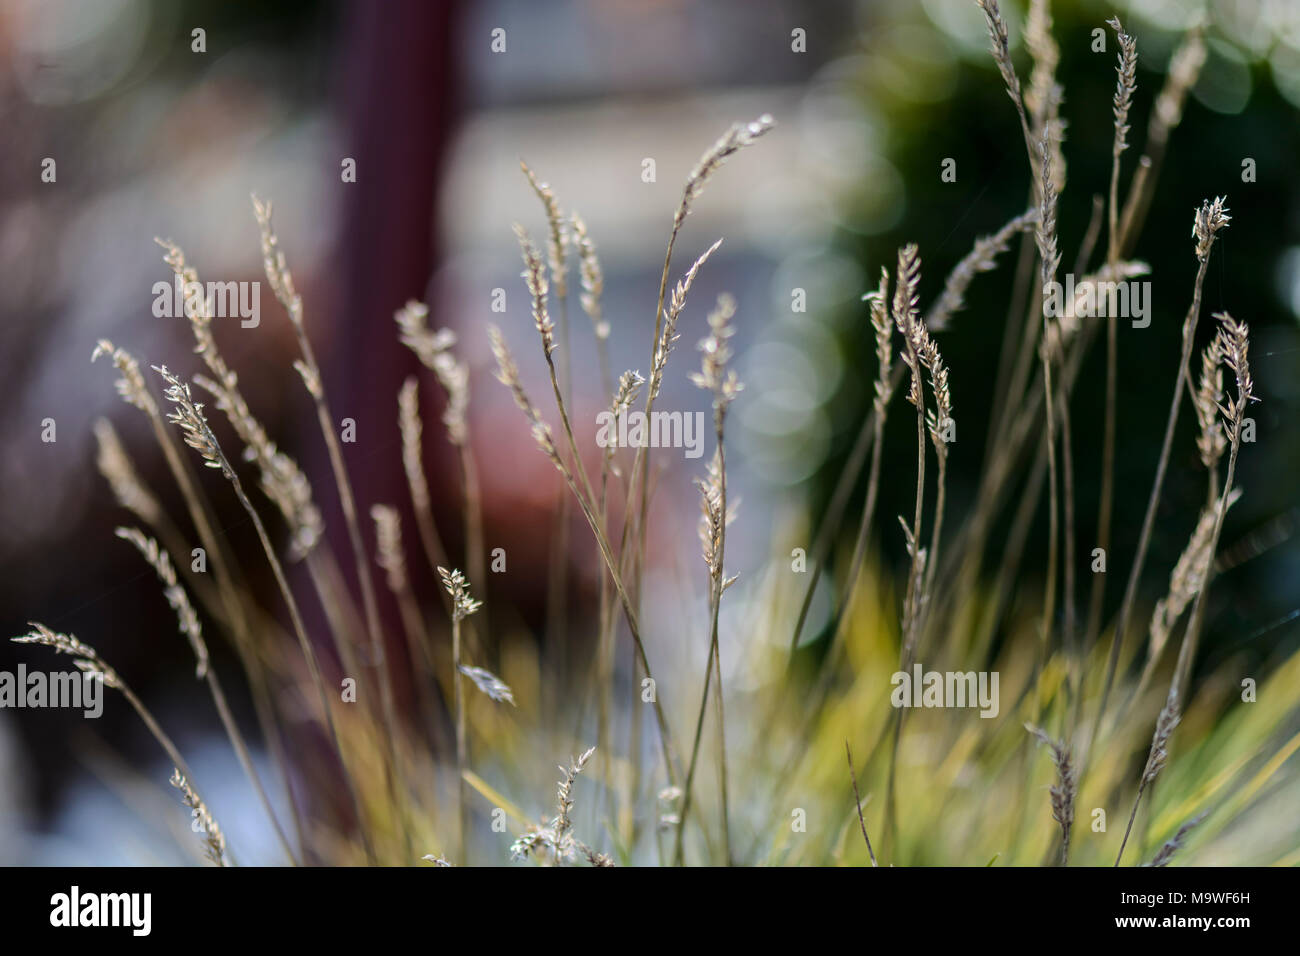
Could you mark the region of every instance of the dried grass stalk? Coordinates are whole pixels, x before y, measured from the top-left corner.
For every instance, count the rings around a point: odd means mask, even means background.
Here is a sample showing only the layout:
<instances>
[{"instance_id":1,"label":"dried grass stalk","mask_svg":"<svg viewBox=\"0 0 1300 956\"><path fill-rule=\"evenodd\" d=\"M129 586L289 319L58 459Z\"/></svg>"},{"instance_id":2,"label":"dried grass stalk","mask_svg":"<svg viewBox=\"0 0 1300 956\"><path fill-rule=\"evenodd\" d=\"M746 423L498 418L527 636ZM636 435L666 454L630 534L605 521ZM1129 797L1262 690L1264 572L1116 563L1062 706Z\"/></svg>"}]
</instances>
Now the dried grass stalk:
<instances>
[{"instance_id":1,"label":"dried grass stalk","mask_svg":"<svg viewBox=\"0 0 1300 956\"><path fill-rule=\"evenodd\" d=\"M1053 740L1043 729L1027 723L1024 727L1041 743L1049 747L1057 776L1057 782L1050 790L1053 819L1060 825L1062 834L1061 866L1068 866L1071 831L1075 813L1075 805L1078 789L1078 775L1071 748L1063 741Z\"/></svg>"},{"instance_id":2,"label":"dried grass stalk","mask_svg":"<svg viewBox=\"0 0 1300 956\"><path fill-rule=\"evenodd\" d=\"M193 813L194 820L198 822L204 835L205 855L215 866L224 867L226 848L225 838L217 822L201 799L178 768L174 768L173 774L169 781L171 785L182 793L183 802Z\"/></svg>"},{"instance_id":3,"label":"dried grass stalk","mask_svg":"<svg viewBox=\"0 0 1300 956\"><path fill-rule=\"evenodd\" d=\"M544 856L554 865L566 865L580 857L596 867L611 867L615 863L607 856L595 851L576 837L572 829L572 813L574 805L573 787L577 777L584 769L597 748L592 747L570 762L569 767L559 767L563 775L557 789L558 814L549 822L540 826L531 826L511 844L511 859L523 859L533 856Z\"/></svg>"}]
</instances>

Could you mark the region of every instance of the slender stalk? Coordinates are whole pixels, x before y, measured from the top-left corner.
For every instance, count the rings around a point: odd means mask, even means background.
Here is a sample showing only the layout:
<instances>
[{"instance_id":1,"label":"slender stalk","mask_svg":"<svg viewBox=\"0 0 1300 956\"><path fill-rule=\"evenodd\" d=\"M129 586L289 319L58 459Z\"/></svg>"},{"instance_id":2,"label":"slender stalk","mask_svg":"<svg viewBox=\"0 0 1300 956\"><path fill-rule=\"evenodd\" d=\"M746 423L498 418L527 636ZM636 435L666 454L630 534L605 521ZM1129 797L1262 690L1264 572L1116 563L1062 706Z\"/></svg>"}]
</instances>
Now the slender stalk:
<instances>
[{"instance_id":1,"label":"slender stalk","mask_svg":"<svg viewBox=\"0 0 1300 956\"><path fill-rule=\"evenodd\" d=\"M611 598L609 576L602 568L599 575L596 650L589 669L588 692L594 692L597 699L598 750L609 741L612 705L614 654L613 642L614 610ZM627 371L620 377L617 390L609 389L611 396L610 414L615 422L627 412L644 380L637 372ZM609 528L609 485L617 445L612 443L603 450L599 482L599 498L596 509L603 527ZM601 787L605 800L611 797L610 776L613 758L607 750L601 758ZM585 692L578 720L579 733L588 700ZM604 340L600 337L598 324L598 345L603 353ZM590 307L591 298L584 298L584 303Z\"/></svg>"},{"instance_id":2,"label":"slender stalk","mask_svg":"<svg viewBox=\"0 0 1300 956\"><path fill-rule=\"evenodd\" d=\"M1106 573L1097 573L1093 576L1090 593L1088 616L1083 638L1079 643L1080 655L1085 654L1094 641L1104 600ZM1078 274L1085 274L1100 232L1103 204L1100 195L1094 195L1092 212L1086 232L1075 261L1074 272ZM1108 554L1113 496L1113 483L1103 483L1099 506L1096 545ZM1103 475L1113 475L1115 428L1115 415L1107 411L1103 442ZM1117 363L1112 357L1116 344L1114 322L1108 324L1108 357L1107 404L1114 402ZM1069 390L1063 387L1061 400L1068 420ZM1067 435L1065 448L1071 455L1072 441ZM1067 474L1073 475L1073 462L1066 464ZM1070 556L1074 553L1072 545L1067 545ZM1068 524L1073 525L1072 516Z\"/></svg>"},{"instance_id":3,"label":"slender stalk","mask_svg":"<svg viewBox=\"0 0 1300 956\"><path fill-rule=\"evenodd\" d=\"M457 776L458 784L457 813L458 827L457 832L459 858L463 865L468 862L467 853L467 814L468 792L465 774L467 763L466 725L461 652L461 621L453 616L452 635L452 652Z\"/></svg>"},{"instance_id":4,"label":"slender stalk","mask_svg":"<svg viewBox=\"0 0 1300 956\"><path fill-rule=\"evenodd\" d=\"M567 491L561 483L557 490L558 499L554 513L547 587L547 640L557 659L558 679L554 686L559 688L567 685L568 631L570 503ZM556 254L552 252L550 268L558 306L558 323L559 353L557 394L562 396L567 404L572 404L572 393L567 288L567 280L562 251L557 262ZM563 222L557 211L554 219L557 224ZM558 244L553 231L552 250Z\"/></svg>"},{"instance_id":5,"label":"slender stalk","mask_svg":"<svg viewBox=\"0 0 1300 956\"><path fill-rule=\"evenodd\" d=\"M925 457L925 432L923 407L918 405L917 436L917 476L914 517L911 532L911 565L908 576L903 633L905 657L909 657L913 648L915 629L921 595L920 573L922 554L920 546L920 537L924 496Z\"/></svg>"},{"instance_id":6,"label":"slender stalk","mask_svg":"<svg viewBox=\"0 0 1300 956\"><path fill-rule=\"evenodd\" d=\"M597 352L601 390L604 395L615 395L608 345L610 327L603 314L602 298L604 285L604 275L595 244L582 217L575 210L570 217L568 230L579 264L578 272L581 284L580 305L590 319ZM612 624L613 618L608 577L603 571L599 574L596 652L593 668L595 692L597 696L598 749L601 753L601 782L603 798L607 805L612 793L610 785L613 754L609 746L614 664ZM611 445L602 457L597 510L603 526L609 528L609 478L615 447ZM618 412L617 400L619 396L615 396L615 416Z\"/></svg>"},{"instance_id":7,"label":"slender stalk","mask_svg":"<svg viewBox=\"0 0 1300 956\"><path fill-rule=\"evenodd\" d=\"M855 805L860 823L861 831L868 850L873 868L879 866L868 835L862 811L862 806L849 742L845 740L846 754L855 801Z\"/></svg>"},{"instance_id":8,"label":"slender stalk","mask_svg":"<svg viewBox=\"0 0 1300 956\"><path fill-rule=\"evenodd\" d=\"M392 681L376 596L358 520L354 494L322 383L320 369L303 323L301 298L296 294L275 237L270 231L270 208L268 204L260 208L258 218L263 230L263 246L269 282L290 316L303 358L296 365L313 400L343 512L356 575L362 596L362 603L372 663L377 672L388 764L386 771L389 793L395 809L404 803L398 782L399 768L396 751L398 726ZM402 828L407 860L415 856L409 829Z\"/></svg>"},{"instance_id":9,"label":"slender stalk","mask_svg":"<svg viewBox=\"0 0 1300 956\"><path fill-rule=\"evenodd\" d=\"M1042 693L1042 678L1049 652L1055 611L1057 561L1059 548L1058 541L1058 483L1052 389L1051 360L1045 348L1042 359L1043 366L1046 430L1046 446L1048 450L1049 527L1048 559L1044 592L1042 622L1040 626L1040 638L1039 653L1035 667L1037 698L1035 723L1041 723L1045 704Z\"/></svg>"},{"instance_id":10,"label":"slender stalk","mask_svg":"<svg viewBox=\"0 0 1300 956\"><path fill-rule=\"evenodd\" d=\"M1116 16L1107 23L1116 31L1120 47L1117 70L1117 86L1113 101L1114 127L1111 174L1109 183L1107 263L1112 271L1116 268L1124 241L1120 226L1118 194L1122 153L1127 149L1128 117L1136 84L1136 43L1122 28ZM1114 467L1117 403L1117 315L1107 315L1106 383L1101 484L1098 511L1097 547L1109 556L1114 487ZM1090 620L1099 620L1105 574L1094 577L1092 601L1096 612L1090 610ZM1149 166L1139 166L1139 175L1145 178ZM1135 180L1130 192L1139 186Z\"/></svg>"},{"instance_id":11,"label":"slender stalk","mask_svg":"<svg viewBox=\"0 0 1300 956\"><path fill-rule=\"evenodd\" d=\"M703 556L709 572L710 593L710 644L705 678L673 855L675 866L682 863L685 826L692 799L692 789L704 716L708 701L711 677L718 719L719 767L722 808L723 852L726 865L731 864L724 714L718 631L722 595L735 579L725 578L725 548L728 517L726 455L724 436L726 410L743 387L728 365L733 355L729 341L736 331L731 323L736 307L735 300L724 294L708 317L710 333L698 346L703 354L701 371L690 376L695 385L711 392L716 446L715 455L704 480L696 479L701 492L702 516L699 531Z\"/></svg>"},{"instance_id":12,"label":"slender stalk","mask_svg":"<svg viewBox=\"0 0 1300 956\"><path fill-rule=\"evenodd\" d=\"M463 502L463 520L466 538L466 560L471 572L484 582L488 581L481 488L475 457L467 441L457 444L457 456L462 484ZM477 632L485 637L489 632L487 609L485 605Z\"/></svg>"},{"instance_id":13,"label":"slender stalk","mask_svg":"<svg viewBox=\"0 0 1300 956\"><path fill-rule=\"evenodd\" d=\"M437 529L432 510L430 493L423 465L422 422L420 414L418 380L413 374L405 380L399 394L399 430L401 435L403 467L414 512L417 531L426 561L431 569L448 565L447 553ZM450 614L451 608L451 597L440 591L445 608Z\"/></svg>"},{"instance_id":14,"label":"slender stalk","mask_svg":"<svg viewBox=\"0 0 1300 956\"><path fill-rule=\"evenodd\" d=\"M915 640L915 630L921 598L922 583L921 578L923 555L921 547L925 481L926 437L925 403L922 379L920 320L916 313L917 288L920 276L920 264L915 245L909 245L899 250L893 306L894 323L904 338L905 346L904 362L910 374L908 400L917 410L917 442L916 490L913 521L908 533L911 560L905 597L902 631L902 658L904 669L909 666Z\"/></svg>"},{"instance_id":15,"label":"slender stalk","mask_svg":"<svg viewBox=\"0 0 1300 956\"><path fill-rule=\"evenodd\" d=\"M1188 367L1201 305L1203 286L1216 233L1231 221L1221 198L1211 203L1205 201L1197 212L1194 235L1197 240L1198 269L1194 285L1192 302L1184 321L1182 333L1182 349L1159 458L1132 565L1112 638L1111 648L1098 709L1089 743L1096 740L1115 677L1121 648L1135 603L1137 587L1144 566L1158 504L1171 452L1173 439L1184 388L1190 388Z\"/></svg>"},{"instance_id":16,"label":"slender stalk","mask_svg":"<svg viewBox=\"0 0 1300 956\"><path fill-rule=\"evenodd\" d=\"M1106 382L1102 461L1102 478L1099 496L1096 546L1109 558L1113 505L1117 396L1117 317L1110 314L1107 318ZM1099 625L1107 573L1094 574L1090 601L1086 646L1091 646Z\"/></svg>"},{"instance_id":17,"label":"slender stalk","mask_svg":"<svg viewBox=\"0 0 1300 956\"><path fill-rule=\"evenodd\" d=\"M920 613L924 602L924 552L921 546L925 480L926 436L925 403L922 376L923 362L930 368L936 395L936 407L939 408L939 388L933 377L937 371L935 358L927 357L926 348L933 345L916 310L920 263L915 245L906 245L898 253L893 304L893 320L904 339L905 351L903 362L911 376L907 399L917 409L917 482L913 523L909 528L900 515L911 559L908 576L901 633L900 670L909 670L915 657ZM889 852L896 852L897 836L896 805L896 769L901 738L902 710L895 708L885 809L886 837Z\"/></svg>"},{"instance_id":18,"label":"slender stalk","mask_svg":"<svg viewBox=\"0 0 1300 956\"><path fill-rule=\"evenodd\" d=\"M1063 542L1063 570L1064 616L1062 646L1074 656L1076 665L1075 686L1076 695L1081 691L1083 675L1083 662L1081 649L1077 642L1075 552L1075 504L1073 455L1069 403L1064 387L1059 387L1057 409L1061 424L1061 455Z\"/></svg>"},{"instance_id":19,"label":"slender stalk","mask_svg":"<svg viewBox=\"0 0 1300 956\"><path fill-rule=\"evenodd\" d=\"M1042 691L1042 677L1048 657L1054 623L1059 545L1058 489L1060 480L1056 455L1056 431L1052 369L1053 363L1061 359L1063 328L1060 316L1054 322L1048 312L1046 292L1054 283L1060 260L1056 222L1057 197L1052 176L1052 155L1048 138L1045 133L1040 143L1041 169L1039 219L1035 235L1040 261L1040 286L1045 296L1042 307L1043 330L1040 348L1043 377L1043 391L1048 459L1049 507L1049 546L1039 656L1036 667L1036 682L1038 686L1036 724L1041 724L1045 704Z\"/></svg>"},{"instance_id":20,"label":"slender stalk","mask_svg":"<svg viewBox=\"0 0 1300 956\"><path fill-rule=\"evenodd\" d=\"M470 597L469 584L460 571L439 567L437 571L452 603L452 636L453 650L455 723L456 727L456 753L458 776L458 841L462 863L467 862L466 849L468 789L465 775L468 765L466 734L465 703L462 675L462 646L461 623L463 619L478 611L483 603Z\"/></svg>"},{"instance_id":21,"label":"slender stalk","mask_svg":"<svg viewBox=\"0 0 1300 956\"><path fill-rule=\"evenodd\" d=\"M614 683L613 611L608 574L602 568L598 582L597 649L595 663L597 703L598 747L601 751L601 779L607 801L611 795L611 776L613 756L610 746ZM602 464L600 480L600 498L599 507L602 526L609 527L608 485L610 461L613 451L611 446Z\"/></svg>"},{"instance_id":22,"label":"slender stalk","mask_svg":"<svg viewBox=\"0 0 1300 956\"><path fill-rule=\"evenodd\" d=\"M711 683L717 691L721 683L718 641L718 627L721 597L725 584L722 575L726 517L725 466L725 450L721 442L721 427L718 436L716 480L711 488L702 487L706 496L705 507L713 512L705 518L711 522L712 545L716 550L716 564L710 559L709 651L706 663L706 674L698 712L691 754L684 786L682 808L676 830L673 860L675 866L682 865L685 826L692 803L693 785ZM721 744L720 765L722 783L724 844L728 866L730 859L726 796L725 745L721 696L718 692L716 696ZM709 501L707 497L711 492L717 495L716 503ZM716 672L718 682L712 683Z\"/></svg>"},{"instance_id":23,"label":"slender stalk","mask_svg":"<svg viewBox=\"0 0 1300 956\"><path fill-rule=\"evenodd\" d=\"M367 855L375 862L375 856L358 796L346 763L332 712L328 693L325 687L315 652L306 634L299 609L290 589L282 567L259 516L245 493L239 480L232 472L230 478L235 494L252 521L281 593L288 607L296 636L308 665L311 679L317 690L333 748L340 764Z\"/></svg>"},{"instance_id":24,"label":"slender stalk","mask_svg":"<svg viewBox=\"0 0 1300 956\"><path fill-rule=\"evenodd\" d=\"M726 727L720 653L715 650L714 658L715 679L713 683L714 702L718 717L717 737L718 749L718 767L723 837L722 846L725 865L730 866L734 863L732 852L728 788L727 753L725 727ZM713 627L713 643L718 643L716 623Z\"/></svg>"},{"instance_id":25,"label":"slender stalk","mask_svg":"<svg viewBox=\"0 0 1300 956\"><path fill-rule=\"evenodd\" d=\"M713 587L711 584L710 607L710 638L709 651L706 663L706 675L696 722L690 758L683 787L682 808L677 822L673 854L673 866L682 865L685 826L692 803L693 786L703 728L709 697L709 693L715 671L714 664L717 648L716 640L717 606Z\"/></svg>"},{"instance_id":26,"label":"slender stalk","mask_svg":"<svg viewBox=\"0 0 1300 956\"><path fill-rule=\"evenodd\" d=\"M934 508L930 546L927 558L924 587L922 592L925 597L925 605L922 610L919 630L929 624L932 608L930 603L938 561L940 541L946 502L946 455L939 455L937 463L936 500Z\"/></svg>"}]
</instances>

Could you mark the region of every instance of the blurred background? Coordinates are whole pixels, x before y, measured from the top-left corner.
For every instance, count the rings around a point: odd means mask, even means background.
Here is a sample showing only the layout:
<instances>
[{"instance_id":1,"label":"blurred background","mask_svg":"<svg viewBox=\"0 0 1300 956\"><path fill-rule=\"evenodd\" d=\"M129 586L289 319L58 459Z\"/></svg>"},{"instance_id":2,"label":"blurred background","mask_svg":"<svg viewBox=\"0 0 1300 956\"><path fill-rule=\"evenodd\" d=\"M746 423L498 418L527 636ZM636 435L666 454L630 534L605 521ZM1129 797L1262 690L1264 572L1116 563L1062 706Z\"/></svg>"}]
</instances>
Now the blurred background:
<instances>
[{"instance_id":1,"label":"blurred background","mask_svg":"<svg viewBox=\"0 0 1300 956\"><path fill-rule=\"evenodd\" d=\"M276 854L153 575L112 529L128 520L95 468L94 420L109 416L167 510L182 510L142 416L116 398L108 363L88 363L101 337L186 376L198 367L184 322L152 316L153 283L172 279L153 237L175 239L205 280L259 280L262 260L248 194L271 200L336 416L356 419L358 439L344 448L362 510L389 501L409 516L394 397L418 363L398 342L392 313L411 297L429 302L431 325L454 329L471 372L471 430L483 485L486 545L508 555L508 571L473 586L490 608L493 638L565 684L591 650L598 565L586 526L573 522L567 559L569 628L547 629L546 592L559 482L493 371L485 326L501 324L535 397L545 394L512 223L545 237L543 212L517 165L522 157L588 225L604 266L612 367L647 373L660 262L683 180L702 151L732 123L771 113L778 128L728 164L697 203L679 242L673 278L718 237L726 237L694 289L661 407L704 411L708 398L688 382L707 307L722 290L737 296L737 367L746 387L728 426L731 493L742 501L728 540L728 572L743 575L724 619L722 654L728 693L754 690L751 659L788 641L789 627L753 625L766 606L755 591L796 547L807 547L872 398L872 333L861 298L904 241L921 246L923 304L973 243L1024 209L1028 173L1014 114L989 55L983 16L969 0L505 0L231 4L208 0L0 0L0 111L9 145L0 158L0 365L9 388L0 413L0 620L10 636L36 620L90 642L148 702L208 784L208 800L248 863ZM1118 10L1140 47L1131 165L1174 45L1198 15L1206 25L1209 56L1174 138L1135 257L1150 263L1155 288L1150 329L1121 328L1114 567L1127 568L1147 497L1193 277L1192 213L1201 200L1225 193L1234 221L1216 247L1201 320L1224 307L1251 324L1258 437L1238 465L1245 497L1233 508L1222 543L1240 559L1215 582L1199 667L1237 656L1262 669L1296 651L1300 553L1295 546L1300 296L1300 21L1293 2L1055 2L1070 168L1059 219L1068 262L1109 175L1115 49L1093 53L1091 31ZM153 819L187 820L164 786L170 768L127 707L110 698L98 722L65 711L0 711L0 864L185 862L191 848L161 835ZM695 625L708 603L696 536L698 463L663 454L647 584L647 636L668 674L698 683L706 649ZM293 330L263 283L259 327L218 327L222 349L266 429L315 479L330 541L347 548L312 407L295 372ZM982 460L1014 251L995 275L977 280L942 344L960 428L949 477L950 515L968 509ZM1185 412L1144 581L1143 600L1159 598L1204 493ZM1100 348L1084 366L1073 407L1079 529L1095 527L1105 370ZM464 554L456 460L437 423L436 388L423 379L426 467L449 554ZM280 607L248 522L215 475L206 475L222 528L269 608ZM887 569L905 559L892 516L909 510L915 473L906 455L883 475L875 544ZM589 421L605 406L588 321L570 308L575 421ZM807 655L826 643L834 574L824 576L803 635ZM215 664L252 729L233 654L211 639ZM0 670L47 665L41 653L3 643ZM416 590L431 615L439 607L433 574L412 560ZM541 808L566 747L537 756ZM910 448L908 416L894 415L885 443ZM1022 65L1019 4L1006 3L1015 56ZM1032 559L1018 585L1040 594L1040 561ZM1046 549L1045 507L1026 552ZM956 159L957 182L940 181L942 159ZM44 418L57 422L57 442L40 441ZM1258 181L1242 182L1244 158L1256 160ZM495 289L506 289L506 312L491 311ZM1106 606L1112 614L1122 587L1112 579ZM355 183L339 175L355 159Z\"/></svg>"}]
</instances>

